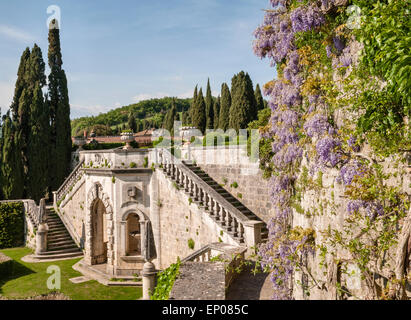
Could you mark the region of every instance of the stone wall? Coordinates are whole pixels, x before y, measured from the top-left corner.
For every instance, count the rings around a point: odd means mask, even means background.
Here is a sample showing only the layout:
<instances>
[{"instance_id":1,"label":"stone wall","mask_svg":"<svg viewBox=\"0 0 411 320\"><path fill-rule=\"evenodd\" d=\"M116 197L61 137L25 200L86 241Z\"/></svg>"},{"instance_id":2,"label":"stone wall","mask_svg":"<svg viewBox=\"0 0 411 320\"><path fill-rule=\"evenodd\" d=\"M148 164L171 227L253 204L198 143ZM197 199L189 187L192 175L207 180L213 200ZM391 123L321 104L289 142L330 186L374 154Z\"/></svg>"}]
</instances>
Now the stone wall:
<instances>
[{"instance_id":1,"label":"stone wall","mask_svg":"<svg viewBox=\"0 0 411 320\"><path fill-rule=\"evenodd\" d=\"M315 245L325 243L324 231L329 227L336 230L343 231L345 224L345 219L348 218L347 207L348 199L344 194L345 188L338 180L339 173L338 169L323 169L321 180L322 188L316 188L310 184L302 195L300 210L293 209L292 227L300 226L305 229L312 228L316 234ZM337 269L335 262L328 253L324 262L317 249L316 254L310 254L306 257L312 278L304 277L300 271L295 272L293 290L294 299L316 299L323 300L328 299L333 300L337 299L337 290L327 290L320 284L328 282L329 278ZM336 259L344 263L350 276L342 272L339 280L343 288L351 294L350 299L364 299L367 294L367 286L361 278L361 270L352 262L352 255L347 251L334 252ZM411 168L406 164L401 164L393 170L394 163L393 159L387 159L381 163L386 173L403 172L384 182L388 185L397 186L402 192L410 194L411 178ZM387 258L382 269L388 271L393 270L396 246L394 245L387 254ZM309 291L311 295L307 295L301 284L313 284L313 279L317 280L319 285L312 285ZM318 173L312 176L313 181L319 181ZM306 157L300 166L308 166ZM359 230L350 230L355 234ZM407 294L411 296L411 290ZM325 266L320 266L325 262Z\"/></svg>"},{"instance_id":2,"label":"stone wall","mask_svg":"<svg viewBox=\"0 0 411 320\"><path fill-rule=\"evenodd\" d=\"M62 220L65 224L74 238L75 242L82 248L84 248L85 236L86 199L86 191L85 180L84 178L76 184L71 192L69 193L61 204L59 209Z\"/></svg>"}]
</instances>

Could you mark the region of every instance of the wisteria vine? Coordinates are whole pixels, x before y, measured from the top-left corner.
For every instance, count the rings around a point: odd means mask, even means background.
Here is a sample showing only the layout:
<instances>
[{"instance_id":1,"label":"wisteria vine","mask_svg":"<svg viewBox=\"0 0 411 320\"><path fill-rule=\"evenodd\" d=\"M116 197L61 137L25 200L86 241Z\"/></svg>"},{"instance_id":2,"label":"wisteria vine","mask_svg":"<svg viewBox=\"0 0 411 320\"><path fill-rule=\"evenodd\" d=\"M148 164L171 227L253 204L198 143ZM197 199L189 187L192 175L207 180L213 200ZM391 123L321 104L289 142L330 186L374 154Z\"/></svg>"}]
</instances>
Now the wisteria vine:
<instances>
[{"instance_id":1,"label":"wisteria vine","mask_svg":"<svg viewBox=\"0 0 411 320\"><path fill-rule=\"evenodd\" d=\"M272 147L274 153L273 162L277 172L271 179L271 196L274 207L274 215L269 224L269 242L259 248L259 254L262 266L271 272L271 277L274 287L274 299L292 299L292 278L295 265L295 255L299 247L302 255L313 251L313 245L307 245L307 237L293 240L289 237L292 213L290 202L298 165L302 158L304 145L301 139L302 135L309 137L315 144L316 158L312 165L314 171L323 166L334 167L340 164L347 165L342 177L348 182L348 174L353 173L354 167L348 167L342 151L342 143L335 128L331 125L325 112L327 108L318 92L314 92L305 98L302 94L302 86L305 80L298 50L295 40L298 33L317 30L326 23L325 14L334 6L345 5L344 1L332 0L325 0L302 5L302 1L270 0L272 9L266 11L263 23L255 32L254 52L258 57L270 59L272 65L276 65L278 70L278 79L269 83L264 87L266 95L270 96L269 105L272 111L270 135L274 140ZM347 67L351 62L349 51L345 49L345 44L339 37L334 37L333 42L326 47L327 56L333 59L334 65ZM354 206L372 206L365 203L352 203L350 209L355 210Z\"/></svg>"}]
</instances>

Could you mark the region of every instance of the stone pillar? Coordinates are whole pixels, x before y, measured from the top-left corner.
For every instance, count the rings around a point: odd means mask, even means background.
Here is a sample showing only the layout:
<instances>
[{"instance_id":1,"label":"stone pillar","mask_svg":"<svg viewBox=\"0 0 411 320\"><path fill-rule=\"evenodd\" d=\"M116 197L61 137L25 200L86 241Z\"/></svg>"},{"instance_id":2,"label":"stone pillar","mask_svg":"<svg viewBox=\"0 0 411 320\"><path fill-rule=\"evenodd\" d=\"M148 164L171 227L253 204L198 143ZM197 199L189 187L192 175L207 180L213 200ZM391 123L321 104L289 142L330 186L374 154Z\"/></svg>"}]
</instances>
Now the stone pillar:
<instances>
[{"instance_id":1,"label":"stone pillar","mask_svg":"<svg viewBox=\"0 0 411 320\"><path fill-rule=\"evenodd\" d=\"M57 192L55 191L51 192L53 193L53 202L56 207L57 207Z\"/></svg>"},{"instance_id":2,"label":"stone pillar","mask_svg":"<svg viewBox=\"0 0 411 320\"><path fill-rule=\"evenodd\" d=\"M261 242L261 229L264 224L264 222L260 221L252 220L243 223L244 229L244 240L245 244L248 248L247 253L251 254L253 251L252 247L256 247L257 244Z\"/></svg>"},{"instance_id":3,"label":"stone pillar","mask_svg":"<svg viewBox=\"0 0 411 320\"><path fill-rule=\"evenodd\" d=\"M120 255L122 256L126 256L127 242L127 221L121 221L120 224L120 240L121 238L120 245Z\"/></svg>"},{"instance_id":4,"label":"stone pillar","mask_svg":"<svg viewBox=\"0 0 411 320\"><path fill-rule=\"evenodd\" d=\"M143 289L143 300L150 300L151 295L154 291L155 285L155 279L157 272L153 263L149 262L146 262L143 267L142 273Z\"/></svg>"},{"instance_id":5,"label":"stone pillar","mask_svg":"<svg viewBox=\"0 0 411 320\"><path fill-rule=\"evenodd\" d=\"M43 224L40 224L36 234L36 248L35 252L36 254L40 254L46 252L47 250L47 241L48 225L45 223L41 223Z\"/></svg>"}]
</instances>

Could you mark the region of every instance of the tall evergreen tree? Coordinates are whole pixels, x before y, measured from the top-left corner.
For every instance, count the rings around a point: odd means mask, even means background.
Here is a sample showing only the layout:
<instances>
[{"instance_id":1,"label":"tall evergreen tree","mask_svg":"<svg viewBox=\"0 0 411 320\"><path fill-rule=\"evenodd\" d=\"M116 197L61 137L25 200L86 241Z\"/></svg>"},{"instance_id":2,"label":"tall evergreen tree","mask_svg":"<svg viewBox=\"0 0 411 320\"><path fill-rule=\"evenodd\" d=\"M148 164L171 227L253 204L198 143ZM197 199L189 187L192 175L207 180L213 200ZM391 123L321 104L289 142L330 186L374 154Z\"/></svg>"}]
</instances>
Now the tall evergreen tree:
<instances>
[{"instance_id":1,"label":"tall evergreen tree","mask_svg":"<svg viewBox=\"0 0 411 320\"><path fill-rule=\"evenodd\" d=\"M135 117L133 113L131 112L129 115L128 122L128 126L130 130L132 130L133 133L136 133L137 131L137 126Z\"/></svg>"},{"instance_id":2,"label":"tall evergreen tree","mask_svg":"<svg viewBox=\"0 0 411 320\"><path fill-rule=\"evenodd\" d=\"M62 68L62 58L60 42L60 36L59 29L51 26L57 24L55 20L50 23L49 34L49 38L48 63L50 68L49 83L49 100L51 124L51 145L54 146L54 161L51 163L55 164L50 171L52 175L52 187L55 191L59 187L69 173L70 168L71 152L72 145L71 136L70 109L67 84L67 79L64 71Z\"/></svg>"},{"instance_id":3,"label":"tall evergreen tree","mask_svg":"<svg viewBox=\"0 0 411 320\"><path fill-rule=\"evenodd\" d=\"M175 103L175 102L173 99L171 106L171 107L167 113L165 118L163 127L170 132L170 135L174 135L173 134L174 121L176 120L177 115L177 111Z\"/></svg>"},{"instance_id":4,"label":"tall evergreen tree","mask_svg":"<svg viewBox=\"0 0 411 320\"><path fill-rule=\"evenodd\" d=\"M257 84L256 87L255 92L255 96L257 112L265 108L264 100L263 98L259 84Z\"/></svg>"},{"instance_id":5,"label":"tall evergreen tree","mask_svg":"<svg viewBox=\"0 0 411 320\"><path fill-rule=\"evenodd\" d=\"M189 120L188 122L189 118L188 115L188 111L184 111L182 114L182 125L185 126L189 125Z\"/></svg>"},{"instance_id":6,"label":"tall evergreen tree","mask_svg":"<svg viewBox=\"0 0 411 320\"><path fill-rule=\"evenodd\" d=\"M192 122L193 126L200 130L203 134L205 132L206 124L206 108L205 101L203 95L202 89L200 89L197 98L195 102L193 111L192 116Z\"/></svg>"},{"instance_id":7,"label":"tall evergreen tree","mask_svg":"<svg viewBox=\"0 0 411 320\"><path fill-rule=\"evenodd\" d=\"M229 125L229 116L231 105L231 97L230 90L227 84L223 83L222 85L221 94L220 117L219 115L219 128L224 130L225 131L228 129Z\"/></svg>"},{"instance_id":8,"label":"tall evergreen tree","mask_svg":"<svg viewBox=\"0 0 411 320\"><path fill-rule=\"evenodd\" d=\"M240 129L246 129L249 123L257 118L257 112L256 103L253 86L252 82L248 74L249 73L245 74L242 70L239 74L235 75L232 79L232 104L230 110L230 117L229 126L237 131Z\"/></svg>"},{"instance_id":9,"label":"tall evergreen tree","mask_svg":"<svg viewBox=\"0 0 411 320\"><path fill-rule=\"evenodd\" d=\"M189 117L191 120L193 116L193 112L195 108L196 100L197 102L198 92L198 86L197 84L194 90L193 97L189 111Z\"/></svg>"},{"instance_id":10,"label":"tall evergreen tree","mask_svg":"<svg viewBox=\"0 0 411 320\"><path fill-rule=\"evenodd\" d=\"M209 78L207 82L206 96L205 100L206 108L206 128L209 129L213 129L214 127L214 117L213 100Z\"/></svg>"},{"instance_id":11,"label":"tall evergreen tree","mask_svg":"<svg viewBox=\"0 0 411 320\"><path fill-rule=\"evenodd\" d=\"M221 102L220 100L220 96L218 96L218 98L214 101L213 105L214 121L213 120L214 125L214 129L218 129L219 123L220 106Z\"/></svg>"},{"instance_id":12,"label":"tall evergreen tree","mask_svg":"<svg viewBox=\"0 0 411 320\"><path fill-rule=\"evenodd\" d=\"M30 56L30 49L27 47L24 51L21 57L17 75L17 82L16 80L14 95L12 103L10 107L10 109L12 113L12 117L13 121L17 121L18 120L19 108L19 101L26 83L26 70Z\"/></svg>"},{"instance_id":13,"label":"tall evergreen tree","mask_svg":"<svg viewBox=\"0 0 411 320\"><path fill-rule=\"evenodd\" d=\"M46 83L45 66L41 50L36 44L31 53L29 61L30 65L28 69L29 75L28 87L30 98L30 108L29 129L27 149L27 164L28 164L26 180L27 196L32 199L38 202L41 198L45 196L49 183L49 176L44 173L48 172L49 164L48 157L43 156L50 153L49 143L50 137L50 125L49 121L50 117L47 103L45 103L42 90Z\"/></svg>"},{"instance_id":14,"label":"tall evergreen tree","mask_svg":"<svg viewBox=\"0 0 411 320\"><path fill-rule=\"evenodd\" d=\"M22 165L20 140L18 136L19 132L8 114L3 119L2 133L3 141L1 168L2 182L1 187L3 195L5 199L20 199L23 197L24 189L24 174Z\"/></svg>"}]
</instances>

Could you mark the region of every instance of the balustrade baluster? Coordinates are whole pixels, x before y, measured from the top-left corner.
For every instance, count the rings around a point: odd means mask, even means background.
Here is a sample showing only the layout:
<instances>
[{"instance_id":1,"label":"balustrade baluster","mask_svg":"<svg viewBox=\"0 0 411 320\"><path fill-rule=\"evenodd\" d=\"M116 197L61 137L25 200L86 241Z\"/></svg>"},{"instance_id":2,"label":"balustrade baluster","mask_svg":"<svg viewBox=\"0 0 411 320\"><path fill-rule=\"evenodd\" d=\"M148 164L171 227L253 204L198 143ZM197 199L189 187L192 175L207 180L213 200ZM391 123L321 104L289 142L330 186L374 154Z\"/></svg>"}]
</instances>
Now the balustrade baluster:
<instances>
[{"instance_id":1,"label":"balustrade baluster","mask_svg":"<svg viewBox=\"0 0 411 320\"><path fill-rule=\"evenodd\" d=\"M242 223L240 221L239 226L239 240L240 242L244 242L244 227Z\"/></svg>"},{"instance_id":2,"label":"balustrade baluster","mask_svg":"<svg viewBox=\"0 0 411 320\"><path fill-rule=\"evenodd\" d=\"M216 221L220 221L221 214L221 210L223 210L223 207L218 203L217 202L216 210L216 214L215 219Z\"/></svg>"},{"instance_id":3,"label":"balustrade baluster","mask_svg":"<svg viewBox=\"0 0 411 320\"><path fill-rule=\"evenodd\" d=\"M226 218L227 212L224 208L221 213L221 218L222 226L226 226Z\"/></svg>"},{"instance_id":4,"label":"balustrade baluster","mask_svg":"<svg viewBox=\"0 0 411 320\"><path fill-rule=\"evenodd\" d=\"M232 232L234 237L237 237L238 235L238 223L237 218L233 217L233 228Z\"/></svg>"},{"instance_id":5,"label":"balustrade baluster","mask_svg":"<svg viewBox=\"0 0 411 320\"><path fill-rule=\"evenodd\" d=\"M206 191L205 193L204 191L204 209L208 211L210 207L209 206L209 200L211 199Z\"/></svg>"},{"instance_id":6,"label":"balustrade baluster","mask_svg":"<svg viewBox=\"0 0 411 320\"><path fill-rule=\"evenodd\" d=\"M230 212L226 210L226 227L227 231L231 231L232 229L232 217Z\"/></svg>"},{"instance_id":7,"label":"balustrade baluster","mask_svg":"<svg viewBox=\"0 0 411 320\"><path fill-rule=\"evenodd\" d=\"M184 188L185 192L188 192L186 193L190 192L189 185L189 180L188 175L185 174L184 177Z\"/></svg>"}]
</instances>

